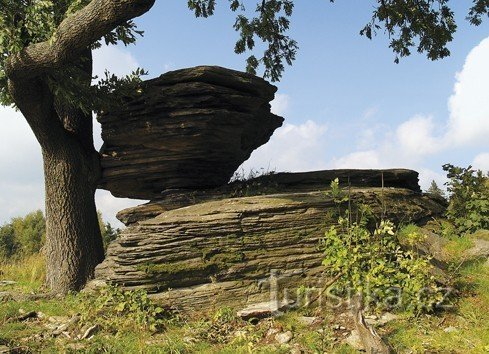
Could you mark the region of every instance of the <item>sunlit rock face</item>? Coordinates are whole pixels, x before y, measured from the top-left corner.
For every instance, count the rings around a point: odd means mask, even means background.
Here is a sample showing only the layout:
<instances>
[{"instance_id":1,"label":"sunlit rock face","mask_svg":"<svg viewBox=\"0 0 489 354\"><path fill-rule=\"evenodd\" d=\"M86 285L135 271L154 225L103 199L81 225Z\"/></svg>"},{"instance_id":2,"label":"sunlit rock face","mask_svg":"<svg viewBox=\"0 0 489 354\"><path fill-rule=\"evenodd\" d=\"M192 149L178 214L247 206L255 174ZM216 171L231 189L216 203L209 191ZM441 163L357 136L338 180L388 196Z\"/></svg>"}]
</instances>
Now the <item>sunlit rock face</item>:
<instances>
[{"instance_id":1,"label":"sunlit rock face","mask_svg":"<svg viewBox=\"0 0 489 354\"><path fill-rule=\"evenodd\" d=\"M98 118L102 126L102 137L104 144L101 150L101 161L103 177L100 187L111 191L114 196L144 199L153 199L158 197L162 191L170 189L200 189L216 187L227 183L234 172L250 155L255 149L267 142L275 130L282 125L283 119L270 112L270 105L277 88L257 76L214 66L200 66L192 68L169 72L159 77L143 83L143 92L137 97L129 100L119 108L102 115Z\"/></svg>"},{"instance_id":2,"label":"sunlit rock face","mask_svg":"<svg viewBox=\"0 0 489 354\"><path fill-rule=\"evenodd\" d=\"M102 284L115 283L127 289L143 288L162 303L191 311L197 311L223 306L241 306L270 300L271 295L294 301L299 287L322 288L325 278L322 263L324 255L317 245L327 229L337 223L338 206L327 192L330 180L338 177L344 186L349 181L352 205L367 204L376 216L382 215L398 223L422 223L443 213L444 205L419 191L416 172L407 170L337 170L300 173L282 173L230 184L214 189L193 192L169 191L158 200L119 213L119 218L129 225L119 238L109 245L106 260L96 268L96 281Z\"/></svg>"}]
</instances>

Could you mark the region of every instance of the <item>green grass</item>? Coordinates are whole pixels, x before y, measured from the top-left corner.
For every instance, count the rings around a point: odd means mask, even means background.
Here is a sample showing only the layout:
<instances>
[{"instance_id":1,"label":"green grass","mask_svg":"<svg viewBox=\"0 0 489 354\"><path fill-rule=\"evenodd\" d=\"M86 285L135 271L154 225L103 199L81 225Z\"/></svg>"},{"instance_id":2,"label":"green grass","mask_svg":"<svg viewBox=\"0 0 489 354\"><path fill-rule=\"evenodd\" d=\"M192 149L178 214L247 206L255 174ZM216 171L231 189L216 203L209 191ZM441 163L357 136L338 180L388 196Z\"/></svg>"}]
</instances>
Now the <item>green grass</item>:
<instances>
[{"instance_id":1,"label":"green grass","mask_svg":"<svg viewBox=\"0 0 489 354\"><path fill-rule=\"evenodd\" d=\"M461 293L454 309L442 312L437 315L401 320L388 325L389 331L388 339L392 346L399 352L405 352L424 353L428 351L440 353L489 353L489 267L482 262L466 264L461 270ZM446 332L445 328L454 327L456 331Z\"/></svg>"},{"instance_id":2,"label":"green grass","mask_svg":"<svg viewBox=\"0 0 489 354\"><path fill-rule=\"evenodd\" d=\"M481 240L489 241L489 230L478 230L469 236L469 237L474 238L483 239Z\"/></svg>"},{"instance_id":3,"label":"green grass","mask_svg":"<svg viewBox=\"0 0 489 354\"><path fill-rule=\"evenodd\" d=\"M20 316L20 310L26 312L35 311L40 312L44 315L46 319L52 316L73 316L77 311L77 301L75 297L71 295L61 299L55 299L31 301L9 301L1 304L0 309L0 344L7 344L11 346L27 346L34 352L41 351L50 348L55 344L55 340L47 339L42 342L32 336L44 334L46 329L36 321L27 320L22 322L8 320Z\"/></svg>"},{"instance_id":4,"label":"green grass","mask_svg":"<svg viewBox=\"0 0 489 354\"><path fill-rule=\"evenodd\" d=\"M45 270L45 262L44 257L40 254L34 254L27 257L20 259L8 262L4 260L0 260L0 280L10 280L16 282L14 288L22 288L23 291L28 292L35 292L41 289L44 282L46 273ZM3 289L8 289L13 286L8 287L3 287Z\"/></svg>"},{"instance_id":5,"label":"green grass","mask_svg":"<svg viewBox=\"0 0 489 354\"><path fill-rule=\"evenodd\" d=\"M444 251L448 259L450 259L456 262L462 259L464 252L474 246L474 243L470 236L462 236L460 237L452 237L448 242L444 248Z\"/></svg>"},{"instance_id":6,"label":"green grass","mask_svg":"<svg viewBox=\"0 0 489 354\"><path fill-rule=\"evenodd\" d=\"M83 310L83 302L97 304L96 298L88 298L84 295L70 295L63 298L47 299L32 301L8 301L0 304L0 345L28 348L33 352L57 353L173 353L177 354L196 353L210 354L221 353L289 353L292 346L297 345L306 353L358 353L350 347L334 340L336 335L330 324L338 322L333 311L325 310L319 314L324 318L323 324L305 325L299 318L303 315L314 315L311 311L292 311L272 320L264 320L254 325L236 318L234 309L222 308L214 313L203 313L191 318L185 317L169 321L163 331L154 333L140 328L129 318L123 329L105 327L90 340L80 341L64 337L39 339L35 335L41 335L47 331L45 326L50 316L64 316L68 318ZM472 262L463 265L459 270L458 291L453 308L431 315L425 315L415 318L406 315L382 328L380 332L399 353L423 353L427 352L446 353L489 353L489 267L483 262ZM22 293L41 290L45 275L42 257L34 256L24 260L0 265L2 273L0 279L15 280L17 284L1 288L0 292L5 290ZM270 326L284 331L291 330L295 335L289 346L281 345L265 336ZM19 309L26 311L41 311L45 319L21 322L8 320L19 316ZM454 254L469 247L473 236L451 240L449 244ZM402 230L410 234L418 229L409 225ZM452 332L444 332L449 326L457 329Z\"/></svg>"}]
</instances>

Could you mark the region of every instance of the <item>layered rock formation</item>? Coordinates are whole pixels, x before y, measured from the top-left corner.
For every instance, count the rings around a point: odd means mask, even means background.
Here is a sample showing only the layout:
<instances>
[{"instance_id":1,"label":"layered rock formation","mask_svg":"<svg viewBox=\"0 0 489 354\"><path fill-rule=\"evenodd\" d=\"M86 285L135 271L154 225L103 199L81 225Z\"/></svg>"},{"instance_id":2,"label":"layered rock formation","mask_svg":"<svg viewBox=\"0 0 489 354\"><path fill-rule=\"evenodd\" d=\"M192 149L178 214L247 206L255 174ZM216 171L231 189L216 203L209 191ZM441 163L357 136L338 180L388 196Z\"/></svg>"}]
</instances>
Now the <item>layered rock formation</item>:
<instances>
[{"instance_id":1,"label":"layered rock formation","mask_svg":"<svg viewBox=\"0 0 489 354\"><path fill-rule=\"evenodd\" d=\"M275 298L286 304L300 286L321 286L323 268L321 264L323 256L317 245L326 229L337 221L337 204L324 192L336 177L344 187L348 185L352 202L368 204L377 215L383 215L395 221L421 223L443 211L443 206L419 192L418 173L408 170L340 170L299 173L280 173L232 183L227 183L240 164L246 160L254 149L267 142L275 129L282 124L283 119L269 112L276 88L265 81L254 76L218 67L197 67L168 73L143 83L143 92L139 97L128 100L125 105L100 117L104 143L101 161L103 172L102 186L116 196L153 200L149 203L120 212L118 216L128 226L119 238L109 245L106 260L96 268L96 283L115 283L129 289L144 288L163 303L189 310L199 310L222 305L238 306L265 301Z\"/></svg>"},{"instance_id":2,"label":"layered rock formation","mask_svg":"<svg viewBox=\"0 0 489 354\"><path fill-rule=\"evenodd\" d=\"M114 196L144 199L154 199L164 190L175 188L199 189L216 187L227 183L234 172L250 155L252 151L268 141L274 130L282 125L283 119L271 113L269 101L273 100L276 88L262 79L252 75L218 67L202 66L170 72L143 83L141 95L128 101L124 106L98 117L102 127L103 148L101 161L103 177L100 187L111 191Z\"/></svg>"},{"instance_id":3,"label":"layered rock formation","mask_svg":"<svg viewBox=\"0 0 489 354\"><path fill-rule=\"evenodd\" d=\"M186 193L177 204L171 198L160 200L124 213L126 222L132 223L109 248L106 260L96 268L96 277L99 281L119 284L129 289L144 288L163 303L191 310L227 305L236 306L270 300L270 290L282 298L285 292L293 296L300 285L318 286L322 280L322 254L318 247L319 240L329 226L336 222L336 204L324 191L328 188L328 180L337 175L350 182L352 199L370 206L378 216L385 210L389 219L405 223L420 223L443 212L443 206L419 192L418 184L411 184L418 174L405 170L384 171L384 188L378 187L382 182L381 171L362 171L318 172L269 176L245 182L254 189L233 190L238 184L211 191L192 200Z\"/></svg>"},{"instance_id":4,"label":"layered rock formation","mask_svg":"<svg viewBox=\"0 0 489 354\"><path fill-rule=\"evenodd\" d=\"M236 181L213 189L197 190L176 189L164 191L157 198L146 204L123 210L116 217L127 226L139 221L154 217L166 211L208 201L221 200L226 198L290 192L295 193L323 190L329 186L332 180L338 178L341 185L346 186L351 185L357 187L383 187L392 187L409 189L416 192L421 192L418 183L418 172L405 169L371 170L329 170L295 173L274 173L260 176L247 181Z\"/></svg>"}]
</instances>

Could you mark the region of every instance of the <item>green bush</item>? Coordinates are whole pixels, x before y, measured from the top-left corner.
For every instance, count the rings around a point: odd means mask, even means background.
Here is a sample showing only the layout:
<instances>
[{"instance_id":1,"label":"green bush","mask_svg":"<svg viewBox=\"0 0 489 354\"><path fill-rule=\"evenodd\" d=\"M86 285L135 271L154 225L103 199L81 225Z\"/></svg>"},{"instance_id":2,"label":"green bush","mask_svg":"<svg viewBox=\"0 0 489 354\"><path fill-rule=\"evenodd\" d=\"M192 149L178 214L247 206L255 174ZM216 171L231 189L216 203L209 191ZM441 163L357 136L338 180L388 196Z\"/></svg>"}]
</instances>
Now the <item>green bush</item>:
<instances>
[{"instance_id":1,"label":"green bush","mask_svg":"<svg viewBox=\"0 0 489 354\"><path fill-rule=\"evenodd\" d=\"M484 175L481 170L473 170L471 166L464 168L454 166L450 164L446 164L442 167L447 173L449 180L447 183L447 189L449 193L449 205L446 212L447 218L454 226L456 233L461 236L468 233L472 233L480 229L489 229L489 175Z\"/></svg>"},{"instance_id":2,"label":"green bush","mask_svg":"<svg viewBox=\"0 0 489 354\"><path fill-rule=\"evenodd\" d=\"M13 227L11 224L6 224L0 228L0 259L7 259L12 257L17 251L18 245L15 239L15 235Z\"/></svg>"},{"instance_id":3,"label":"green bush","mask_svg":"<svg viewBox=\"0 0 489 354\"><path fill-rule=\"evenodd\" d=\"M16 217L11 219L11 222L0 227L0 257L4 258L10 258L16 256L28 256L39 252L44 244L46 231L46 225L44 216L41 210L36 211L28 214L24 217Z\"/></svg>"},{"instance_id":4,"label":"green bush","mask_svg":"<svg viewBox=\"0 0 489 354\"><path fill-rule=\"evenodd\" d=\"M349 209L338 218L338 223L325 232L325 236L320 243L325 255L323 262L329 277L340 277L333 287L339 295L350 296L357 294L363 294L364 305L380 310L388 308L395 308L409 311L415 313L432 310L435 304L442 300L443 296L430 272L431 266L428 258L417 255L415 251L402 249L399 243L394 224L387 220L381 221L374 230L370 230L368 226L370 214L369 210L362 206L356 206L358 216L356 221L351 221ZM339 205L347 201L339 192L338 180L334 180L331 185L332 195ZM414 231L404 236L412 244L418 242L421 236Z\"/></svg>"}]
</instances>

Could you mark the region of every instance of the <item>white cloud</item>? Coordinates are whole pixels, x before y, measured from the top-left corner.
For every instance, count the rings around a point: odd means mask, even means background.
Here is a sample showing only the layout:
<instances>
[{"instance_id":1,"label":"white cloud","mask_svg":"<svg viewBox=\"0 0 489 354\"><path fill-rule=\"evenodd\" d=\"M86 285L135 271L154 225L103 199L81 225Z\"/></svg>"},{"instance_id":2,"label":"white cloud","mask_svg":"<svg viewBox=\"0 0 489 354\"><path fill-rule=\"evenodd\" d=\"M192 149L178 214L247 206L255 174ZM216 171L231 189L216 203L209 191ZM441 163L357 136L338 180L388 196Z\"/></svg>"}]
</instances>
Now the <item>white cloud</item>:
<instances>
[{"instance_id":1,"label":"white cloud","mask_svg":"<svg viewBox=\"0 0 489 354\"><path fill-rule=\"evenodd\" d=\"M362 116L363 120L368 120L376 115L379 111L379 107L376 105L368 108L364 111Z\"/></svg>"},{"instance_id":2,"label":"white cloud","mask_svg":"<svg viewBox=\"0 0 489 354\"><path fill-rule=\"evenodd\" d=\"M459 147L475 147L487 144L487 138L489 134L489 102L487 94L489 89L489 42L489 37L473 48L466 58L464 65L461 71L455 75L456 79L453 92L448 100L449 118L444 127L435 125L431 116L416 115L400 125L397 131L399 141L405 152L417 155L421 157Z\"/></svg>"},{"instance_id":3,"label":"white cloud","mask_svg":"<svg viewBox=\"0 0 489 354\"><path fill-rule=\"evenodd\" d=\"M42 160L40 148L30 128L21 113L9 107L0 107L0 119L2 123L2 129L0 129L0 223L6 222L11 218L28 212L37 209L42 209L44 206L43 189Z\"/></svg>"},{"instance_id":4,"label":"white cloud","mask_svg":"<svg viewBox=\"0 0 489 354\"><path fill-rule=\"evenodd\" d=\"M420 114L414 116L404 122L394 129L387 130L376 148L370 148L375 135L371 129L367 129L360 137L358 145L359 151L352 152L338 158L333 159L332 164L334 168L386 168L405 167L415 169L420 172L420 185L426 190L433 179L441 186L446 180L445 176L426 167L428 158L441 152L445 154L469 148L486 147L489 134L489 102L487 95L489 88L489 37L484 40L470 52L461 71L456 74L456 80L453 93L448 100L449 117L444 124L436 123L433 116ZM489 170L489 153L481 153L474 158L473 166L482 169Z\"/></svg>"},{"instance_id":5,"label":"white cloud","mask_svg":"<svg viewBox=\"0 0 489 354\"><path fill-rule=\"evenodd\" d=\"M385 159L383 159L379 152L375 150L368 150L366 151L359 151L351 153L339 158L333 158L332 163L333 167L339 169L370 169L386 167L381 164L385 163Z\"/></svg>"},{"instance_id":6,"label":"white cloud","mask_svg":"<svg viewBox=\"0 0 489 354\"><path fill-rule=\"evenodd\" d=\"M286 124L275 132L269 142L255 151L247 162L243 163L242 168L246 171L263 168L266 170L285 171L304 171L325 168L326 164L326 155L327 147L325 135L328 127L309 120L301 125Z\"/></svg>"},{"instance_id":7,"label":"white cloud","mask_svg":"<svg viewBox=\"0 0 489 354\"><path fill-rule=\"evenodd\" d=\"M357 149L366 150L371 148L375 145L376 139L375 140L376 134L375 129L369 128L363 128L365 129L361 129L357 136L357 138L356 145Z\"/></svg>"},{"instance_id":8,"label":"white cloud","mask_svg":"<svg viewBox=\"0 0 489 354\"><path fill-rule=\"evenodd\" d=\"M472 49L466 59L465 63L461 72L457 73L456 78L456 82L453 93L449 100L449 105L450 115L448 125L448 130L445 139L450 142L459 145L468 145L487 144L487 138L489 135L489 101L488 97L489 87L489 37L482 41L479 45Z\"/></svg>"},{"instance_id":9,"label":"white cloud","mask_svg":"<svg viewBox=\"0 0 489 354\"><path fill-rule=\"evenodd\" d=\"M396 139L400 146L399 147L403 153L412 156L421 156L438 152L443 146L443 142L438 138L434 136L435 125L431 116L416 115L399 126L396 131Z\"/></svg>"},{"instance_id":10,"label":"white cloud","mask_svg":"<svg viewBox=\"0 0 489 354\"><path fill-rule=\"evenodd\" d=\"M129 74L138 68L139 66L137 61L133 55L120 47L114 46L103 46L93 52L93 72L95 76L102 77L104 76L105 70L107 70L112 74L119 76L123 76Z\"/></svg>"},{"instance_id":11,"label":"white cloud","mask_svg":"<svg viewBox=\"0 0 489 354\"><path fill-rule=\"evenodd\" d=\"M96 201L97 209L101 211L103 216L104 220L110 222L113 227L123 227L123 224L115 217L118 212L124 209L142 204L148 201L124 198L116 198L110 194L110 192L103 190L97 190L96 195Z\"/></svg>"},{"instance_id":12,"label":"white cloud","mask_svg":"<svg viewBox=\"0 0 489 354\"><path fill-rule=\"evenodd\" d=\"M276 94L274 99L271 103L271 112L279 116L284 116L288 111L290 103L290 96L286 94L282 94L278 93L280 94Z\"/></svg>"},{"instance_id":13,"label":"white cloud","mask_svg":"<svg viewBox=\"0 0 489 354\"><path fill-rule=\"evenodd\" d=\"M2 173L2 178L9 178L9 176L14 176L11 169L16 167L25 168L22 178L30 178L30 174L27 172L32 170L32 166L40 162L40 149L35 137L28 124L20 112L14 110L13 108L0 106L0 114L2 125L2 129L0 129L0 154L1 168L6 172ZM23 164L20 166L16 166L19 162L27 159L30 164ZM19 177L13 177L15 181Z\"/></svg>"},{"instance_id":14,"label":"white cloud","mask_svg":"<svg viewBox=\"0 0 489 354\"><path fill-rule=\"evenodd\" d=\"M431 169L423 167L416 169L419 173L419 183L422 190L424 191L428 190L430 186L432 181L434 180L438 186L440 188L444 190L446 189L444 185L447 180L446 175L442 174L443 173L436 172Z\"/></svg>"},{"instance_id":15,"label":"white cloud","mask_svg":"<svg viewBox=\"0 0 489 354\"><path fill-rule=\"evenodd\" d=\"M474 159L472 163L472 165L474 168L482 170L484 172L489 172L489 152L485 152L477 155Z\"/></svg>"},{"instance_id":16,"label":"white cloud","mask_svg":"<svg viewBox=\"0 0 489 354\"><path fill-rule=\"evenodd\" d=\"M174 70L175 66L175 64L171 62L167 63L166 62L163 66L163 71L164 73L170 71L170 70Z\"/></svg>"}]
</instances>

